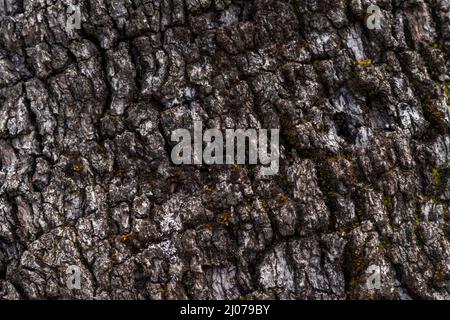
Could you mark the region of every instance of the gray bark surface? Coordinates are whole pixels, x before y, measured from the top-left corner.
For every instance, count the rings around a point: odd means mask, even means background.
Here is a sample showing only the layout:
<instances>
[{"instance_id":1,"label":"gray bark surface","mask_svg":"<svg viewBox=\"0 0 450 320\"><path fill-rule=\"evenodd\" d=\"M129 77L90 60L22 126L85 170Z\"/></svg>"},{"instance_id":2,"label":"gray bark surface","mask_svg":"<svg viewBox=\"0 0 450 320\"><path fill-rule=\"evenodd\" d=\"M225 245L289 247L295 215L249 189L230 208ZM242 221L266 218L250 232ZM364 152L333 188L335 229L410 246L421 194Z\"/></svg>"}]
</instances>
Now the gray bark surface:
<instances>
[{"instance_id":1,"label":"gray bark surface","mask_svg":"<svg viewBox=\"0 0 450 320\"><path fill-rule=\"evenodd\" d=\"M383 15L381 30L366 28L368 0L251 0L81 0L81 30L66 31L68 0L0 0L0 299L191 299L450 299L450 75L450 2L446 0L375 0ZM191 127L193 113L209 128L281 128L280 174L263 177L258 166L200 165L173 165L170 158L172 130ZM73 264L81 269L81 289L68 289L66 269ZM367 285L369 266L380 267L381 289L371 290Z\"/></svg>"}]
</instances>

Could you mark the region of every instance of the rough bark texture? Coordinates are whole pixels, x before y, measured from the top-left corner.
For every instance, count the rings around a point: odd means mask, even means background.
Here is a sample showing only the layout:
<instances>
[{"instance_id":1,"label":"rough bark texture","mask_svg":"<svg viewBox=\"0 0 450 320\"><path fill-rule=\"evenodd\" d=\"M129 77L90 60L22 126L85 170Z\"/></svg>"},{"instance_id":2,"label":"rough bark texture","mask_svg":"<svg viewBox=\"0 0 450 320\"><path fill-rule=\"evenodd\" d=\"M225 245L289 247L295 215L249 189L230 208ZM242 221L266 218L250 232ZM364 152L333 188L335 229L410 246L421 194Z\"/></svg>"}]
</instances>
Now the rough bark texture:
<instances>
[{"instance_id":1,"label":"rough bark texture","mask_svg":"<svg viewBox=\"0 0 450 320\"><path fill-rule=\"evenodd\" d=\"M382 30L369 30L366 25L368 0L241 0L81 0L82 28L69 33L65 30L68 0L0 0L0 185L0 298L212 299L265 298L293 299L412 298L450 299L450 129L449 94L450 2L446 0L373 0L383 10ZM170 160L171 130L191 127L193 112L208 128L281 128L281 162L278 176L261 176L259 166L174 166ZM65 269L70 265L82 268L81 290L68 290ZM373 264L381 268L381 290L368 290L366 269Z\"/></svg>"}]
</instances>

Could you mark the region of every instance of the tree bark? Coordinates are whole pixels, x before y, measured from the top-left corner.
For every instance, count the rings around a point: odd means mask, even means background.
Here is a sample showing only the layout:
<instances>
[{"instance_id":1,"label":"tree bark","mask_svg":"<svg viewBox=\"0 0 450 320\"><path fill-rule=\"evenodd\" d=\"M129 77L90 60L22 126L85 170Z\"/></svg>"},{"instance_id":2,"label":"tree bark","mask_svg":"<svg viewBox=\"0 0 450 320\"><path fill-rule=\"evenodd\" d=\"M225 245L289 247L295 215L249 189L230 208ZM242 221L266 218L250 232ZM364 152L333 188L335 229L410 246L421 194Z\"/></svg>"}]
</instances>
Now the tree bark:
<instances>
[{"instance_id":1,"label":"tree bark","mask_svg":"<svg viewBox=\"0 0 450 320\"><path fill-rule=\"evenodd\" d=\"M116 299L450 299L450 101L450 4L449 0L373 1L381 10L381 29L367 27L369 0L147 0L80 0L81 29L67 29L69 1L0 0L0 299L67 298ZM175 165L171 162L172 130L192 127L193 118L201 119L206 128L280 128L280 169L278 175L262 176L258 165ZM81 273L81 289L67 287L67 267L76 265ZM378 273L381 286L374 288L370 279Z\"/></svg>"}]
</instances>

